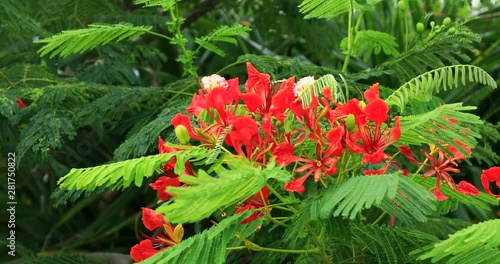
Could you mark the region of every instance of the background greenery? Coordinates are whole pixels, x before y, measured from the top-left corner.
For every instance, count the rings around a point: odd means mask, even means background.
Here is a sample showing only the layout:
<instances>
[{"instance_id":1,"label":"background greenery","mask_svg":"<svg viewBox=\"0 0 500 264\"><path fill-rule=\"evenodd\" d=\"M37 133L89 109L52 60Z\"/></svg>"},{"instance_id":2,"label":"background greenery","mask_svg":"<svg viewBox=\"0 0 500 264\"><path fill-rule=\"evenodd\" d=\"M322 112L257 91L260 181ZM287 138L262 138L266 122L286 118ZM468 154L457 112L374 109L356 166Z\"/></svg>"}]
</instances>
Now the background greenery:
<instances>
[{"instance_id":1,"label":"background greenery","mask_svg":"<svg viewBox=\"0 0 500 264\"><path fill-rule=\"evenodd\" d=\"M171 17L156 7L144 8L130 0L81 0L25 1L1 0L0 17L0 141L2 152L0 164L2 190L6 188L6 153L15 151L18 159L16 229L17 252L19 256L50 255L59 252L115 252L127 254L140 232L140 207L155 204L156 194L146 186L119 191L106 190L82 196L57 191L56 182L72 168L82 168L156 153L157 136L161 135L168 140L174 140L169 122L174 115L186 107L197 88L195 77L184 75L183 64L176 61L183 50L164 39L153 35L142 35L129 41L101 46L89 51L64 57L39 56L37 52L43 44L33 42L69 29L85 28L90 24L127 22L137 26L151 26L154 31L170 36L166 23ZM249 33L237 38L237 45L223 43L217 44L225 53L224 58L206 49L201 52L195 62L199 76L218 73L229 78L236 77L245 78L244 62L251 61L258 70L270 73L276 81L293 75L298 77L342 73L345 56L342 41L347 35L347 13L328 20L304 19L298 8L300 0L185 0L178 3L178 14L186 18L181 31L188 40L187 49L195 49L195 37L205 36L220 26L238 24L252 28ZM375 10L363 12L364 19L360 21L359 30L373 29L394 36L389 42L398 44L378 52L361 53L352 58L343 75L353 87L363 88L377 82L386 87L396 88L412 78L435 67L464 63L480 66L500 84L500 5L498 1L455 1L409 0L407 13L399 12L396 1L384 1L375 5ZM489 123L482 128L483 139L475 150L475 157L462 166L461 176L466 176L479 187L478 177L482 169L500 163L500 103L500 91L483 85L468 84L462 88L441 92L438 96L448 103L458 102L479 107L475 113ZM431 20L440 25L446 16L456 22L457 34L452 38L441 38L425 44L415 29L416 22L424 22L428 34ZM461 206L447 216L464 221L463 225L446 231L452 232L470 223L500 217L498 208L490 210ZM408 17L410 48L406 53L404 16ZM21 98L28 107L20 110L14 98ZM6 191L1 191L0 202L6 204ZM416 103L414 108L406 109L412 113L420 113ZM192 233L199 227L191 226L186 229ZM357 89L352 89L349 93L357 95ZM0 260L11 260L2 254ZM2 231L7 226L2 220ZM233 261L242 261L238 255Z\"/></svg>"}]
</instances>

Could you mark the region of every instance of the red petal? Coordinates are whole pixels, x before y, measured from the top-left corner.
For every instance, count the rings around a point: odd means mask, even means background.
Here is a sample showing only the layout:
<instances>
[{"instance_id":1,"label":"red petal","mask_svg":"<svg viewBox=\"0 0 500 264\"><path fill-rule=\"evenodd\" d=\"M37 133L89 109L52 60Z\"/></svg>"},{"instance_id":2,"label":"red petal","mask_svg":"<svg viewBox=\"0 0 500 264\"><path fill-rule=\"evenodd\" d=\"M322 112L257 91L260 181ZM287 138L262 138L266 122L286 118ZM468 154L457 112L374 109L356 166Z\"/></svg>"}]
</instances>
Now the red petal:
<instances>
[{"instance_id":1,"label":"red petal","mask_svg":"<svg viewBox=\"0 0 500 264\"><path fill-rule=\"evenodd\" d=\"M294 155L294 148L293 144L285 142L279 144L271 151L273 158L274 156L278 165L283 165L287 166L291 163L296 161L300 158Z\"/></svg>"},{"instance_id":2,"label":"red petal","mask_svg":"<svg viewBox=\"0 0 500 264\"><path fill-rule=\"evenodd\" d=\"M411 162L415 164L421 164L415 160L413 156L412 150L407 146L401 146L397 148L400 152L402 154Z\"/></svg>"},{"instance_id":3,"label":"red petal","mask_svg":"<svg viewBox=\"0 0 500 264\"><path fill-rule=\"evenodd\" d=\"M460 181L457 188L459 192L467 195L478 196L479 196L479 192L478 190L475 186L468 182L464 181Z\"/></svg>"},{"instance_id":4,"label":"red petal","mask_svg":"<svg viewBox=\"0 0 500 264\"><path fill-rule=\"evenodd\" d=\"M17 98L15 98L16 102L21 109L22 109L26 108L26 106L21 99Z\"/></svg>"},{"instance_id":5,"label":"red petal","mask_svg":"<svg viewBox=\"0 0 500 264\"><path fill-rule=\"evenodd\" d=\"M143 207L142 210L142 220L144 225L148 230L152 231L159 227L162 227L165 220L163 215L158 213L153 210L149 208Z\"/></svg>"},{"instance_id":6,"label":"red petal","mask_svg":"<svg viewBox=\"0 0 500 264\"><path fill-rule=\"evenodd\" d=\"M385 102L385 101L379 99L369 103L365 108L364 110L368 119L373 121L378 126L384 122L388 119L388 114L389 108Z\"/></svg>"},{"instance_id":7,"label":"red petal","mask_svg":"<svg viewBox=\"0 0 500 264\"><path fill-rule=\"evenodd\" d=\"M218 88L214 88L207 96L206 95L204 108L214 108L220 110L218 111L223 111L223 110L225 106L233 101L233 96L231 92L226 89L221 87L216 87Z\"/></svg>"},{"instance_id":8,"label":"red petal","mask_svg":"<svg viewBox=\"0 0 500 264\"><path fill-rule=\"evenodd\" d=\"M188 113L194 115L195 117L199 117L198 116L204 108L205 103L205 99L204 97L197 94L194 94L192 101L190 105L186 110Z\"/></svg>"},{"instance_id":9,"label":"red petal","mask_svg":"<svg viewBox=\"0 0 500 264\"><path fill-rule=\"evenodd\" d=\"M434 192L433 193L437 199L439 201L443 201L448 199L450 197L448 197L441 193L440 189L436 188Z\"/></svg>"},{"instance_id":10,"label":"red petal","mask_svg":"<svg viewBox=\"0 0 500 264\"><path fill-rule=\"evenodd\" d=\"M142 241L131 248L130 253L130 254L132 258L135 262L139 262L144 260L152 256L161 251L162 250L156 250L154 249L151 241L147 239Z\"/></svg>"},{"instance_id":11,"label":"red petal","mask_svg":"<svg viewBox=\"0 0 500 264\"><path fill-rule=\"evenodd\" d=\"M363 164L370 163L372 164L376 164L380 163L384 159L385 153L384 153L382 148L380 148L374 153L370 154L368 153L364 154L364 156L362 162Z\"/></svg>"},{"instance_id":12,"label":"red petal","mask_svg":"<svg viewBox=\"0 0 500 264\"><path fill-rule=\"evenodd\" d=\"M500 198L500 195L496 195L491 192L490 187L490 182L496 182L496 184L500 189L500 167L492 167L490 168L482 171L481 180L484 189L486 193L490 195L495 197Z\"/></svg>"},{"instance_id":13,"label":"red petal","mask_svg":"<svg viewBox=\"0 0 500 264\"><path fill-rule=\"evenodd\" d=\"M240 96L246 105L248 111L255 113L258 108L262 107L265 102L265 98L261 95L254 93L244 93L246 94L241 94Z\"/></svg>"},{"instance_id":14,"label":"red petal","mask_svg":"<svg viewBox=\"0 0 500 264\"><path fill-rule=\"evenodd\" d=\"M158 198L163 201L165 201L169 200L172 196L168 193L166 192L166 188L170 186L177 187L179 187L181 183L180 182L178 178L175 178L163 176L159 178L155 181L156 182L149 184L152 189L157 191Z\"/></svg>"},{"instance_id":15,"label":"red petal","mask_svg":"<svg viewBox=\"0 0 500 264\"><path fill-rule=\"evenodd\" d=\"M248 73L248 78L245 84L245 88L247 92L253 91L260 94L266 92L265 90L269 90L270 92L270 76L267 74L261 73L256 70L251 63L247 62L246 64Z\"/></svg>"},{"instance_id":16,"label":"red petal","mask_svg":"<svg viewBox=\"0 0 500 264\"><path fill-rule=\"evenodd\" d=\"M364 92L364 95L366 99L369 103L378 99L380 99L379 94L379 83L375 83L377 84L372 85L369 89Z\"/></svg>"},{"instance_id":17,"label":"red petal","mask_svg":"<svg viewBox=\"0 0 500 264\"><path fill-rule=\"evenodd\" d=\"M308 177L310 175L307 175L300 178L293 178L293 180L291 182L287 183L285 183L285 190L291 192L296 192L300 194L302 194L305 190L305 186L304 188L303 184Z\"/></svg>"}]
</instances>

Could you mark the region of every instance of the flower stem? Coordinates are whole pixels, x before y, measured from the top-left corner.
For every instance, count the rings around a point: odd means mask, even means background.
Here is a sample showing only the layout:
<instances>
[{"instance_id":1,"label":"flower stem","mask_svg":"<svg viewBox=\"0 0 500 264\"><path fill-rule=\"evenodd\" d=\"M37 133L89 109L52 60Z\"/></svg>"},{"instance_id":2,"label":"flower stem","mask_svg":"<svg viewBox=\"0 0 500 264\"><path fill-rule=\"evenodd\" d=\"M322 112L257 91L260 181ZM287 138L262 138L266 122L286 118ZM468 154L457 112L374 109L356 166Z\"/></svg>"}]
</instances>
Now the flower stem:
<instances>
[{"instance_id":1,"label":"flower stem","mask_svg":"<svg viewBox=\"0 0 500 264\"><path fill-rule=\"evenodd\" d=\"M351 55L352 50L353 38L352 33L352 29L353 11L354 13L353 6L353 2L354 1L350 0L350 9L348 15L348 47L346 57L343 65L342 72L345 73L347 72L347 69Z\"/></svg>"}]
</instances>

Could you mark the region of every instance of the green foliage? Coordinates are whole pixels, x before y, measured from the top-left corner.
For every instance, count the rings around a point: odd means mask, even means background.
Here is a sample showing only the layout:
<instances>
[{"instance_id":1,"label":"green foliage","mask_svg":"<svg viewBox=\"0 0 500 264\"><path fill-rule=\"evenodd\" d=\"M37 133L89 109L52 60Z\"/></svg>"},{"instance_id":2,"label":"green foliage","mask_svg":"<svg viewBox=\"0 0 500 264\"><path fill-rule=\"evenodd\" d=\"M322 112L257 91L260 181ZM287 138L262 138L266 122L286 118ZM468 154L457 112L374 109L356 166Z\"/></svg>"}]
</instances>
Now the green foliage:
<instances>
[{"instance_id":1,"label":"green foliage","mask_svg":"<svg viewBox=\"0 0 500 264\"><path fill-rule=\"evenodd\" d=\"M184 187L168 187L166 191L174 197L174 202L164 204L157 209L158 212L165 214L168 221L176 223L188 223L198 221L209 216L219 208L224 208L228 206L244 200L261 190L267 179L274 178L283 182L290 180L291 176L288 172L276 166L271 162L265 169L256 168L247 160L238 156L229 156L227 155L223 157L223 164L219 163L212 167L213 173L217 176L212 176L203 170L199 170L196 177L185 175L181 175L179 179L190 186ZM179 160L180 156L177 156L178 160L176 164L183 164L183 159ZM176 168L180 173L184 169Z\"/></svg>"},{"instance_id":2,"label":"green foliage","mask_svg":"<svg viewBox=\"0 0 500 264\"><path fill-rule=\"evenodd\" d=\"M365 247L371 253L376 256L377 263L414 263L416 257L408 255L411 251L421 247L421 245L436 242L437 240L434 236L413 230L407 230L393 227L372 225L365 225L361 223L352 223L350 227L354 237L357 242Z\"/></svg>"},{"instance_id":3,"label":"green foliage","mask_svg":"<svg viewBox=\"0 0 500 264\"><path fill-rule=\"evenodd\" d=\"M144 7L151 7L158 6L162 7L162 9L166 11L170 10L174 8L176 4L176 0L134 0L134 3L137 4L144 4Z\"/></svg>"},{"instance_id":4,"label":"green foliage","mask_svg":"<svg viewBox=\"0 0 500 264\"><path fill-rule=\"evenodd\" d=\"M179 111L180 109L184 109L188 106L190 101L184 98L178 98L180 99L173 100L167 103L167 107L163 109L157 117L152 120L146 119L145 121L139 122L137 128L132 130L126 140L115 150L114 154L115 160L123 160L136 157L139 157L146 154L154 146L156 146L157 140L151 140L159 136L171 126L170 121Z\"/></svg>"},{"instance_id":5,"label":"green foliage","mask_svg":"<svg viewBox=\"0 0 500 264\"><path fill-rule=\"evenodd\" d=\"M471 251L477 251L486 250L481 255L481 260L486 259L493 259L493 256L500 256L500 252L497 247L500 246L500 219L495 220L491 220L476 224L450 235L448 239L435 244L430 251L418 257L418 260L422 260L432 258L433 263L449 256L455 256L453 262L454 263L460 263L460 261L472 261L467 257L472 257L475 255L467 254Z\"/></svg>"},{"instance_id":6,"label":"green foliage","mask_svg":"<svg viewBox=\"0 0 500 264\"><path fill-rule=\"evenodd\" d=\"M183 241L177 245L152 256L141 263L147 264L160 263L190 263L211 264L224 263L227 256L227 247L239 232L244 231L245 225L240 224L241 221L250 215L250 212L245 212L243 213L234 215L223 220L215 226ZM247 224L247 226L252 226L252 224Z\"/></svg>"},{"instance_id":7,"label":"green foliage","mask_svg":"<svg viewBox=\"0 0 500 264\"><path fill-rule=\"evenodd\" d=\"M36 43L47 43L39 51L41 57L51 53L50 58L58 55L64 58L74 53L82 53L86 51L111 42L118 42L136 37L148 32L153 28L149 26L135 26L129 23L121 23L116 25L102 24L93 24L89 25L89 28L66 31L45 39L37 41Z\"/></svg>"},{"instance_id":8,"label":"green foliage","mask_svg":"<svg viewBox=\"0 0 500 264\"><path fill-rule=\"evenodd\" d=\"M376 205L377 207L391 215L406 225L411 225L420 222L427 222L427 217L435 212L436 208L434 203L435 199L434 195L429 192L428 189L422 188L414 181L406 177L399 177L398 190L398 194L391 200L389 196L385 196L380 205Z\"/></svg>"},{"instance_id":9,"label":"green foliage","mask_svg":"<svg viewBox=\"0 0 500 264\"><path fill-rule=\"evenodd\" d=\"M128 187L133 181L137 187L142 185L143 178L152 176L158 167L172 158L174 154L171 153L167 154L160 154L152 156L148 156L130 160L123 161L112 164L108 164L86 169L73 169L65 176L59 179L58 183L60 187L69 190L93 190L101 186L112 187L116 189Z\"/></svg>"},{"instance_id":10,"label":"green foliage","mask_svg":"<svg viewBox=\"0 0 500 264\"><path fill-rule=\"evenodd\" d=\"M500 129L499 131L500 124L494 125L490 123L486 122L479 127L479 131L483 139L482 145L477 145L472 154L472 157L476 159L479 164L486 163L490 167L500 163L500 156L492 149L491 145L500 142Z\"/></svg>"},{"instance_id":11,"label":"green foliage","mask_svg":"<svg viewBox=\"0 0 500 264\"><path fill-rule=\"evenodd\" d=\"M476 82L496 88L496 84L493 78L486 72L480 68L472 65L454 65L452 66L441 67L420 75L412 79L404 84L390 95L385 101L390 106L394 105L399 107L400 111L404 111L404 108L410 99L415 99L427 101L431 100L433 94L438 92L442 89L445 90L458 88L460 83L465 86L466 81L472 82Z\"/></svg>"},{"instance_id":12,"label":"green foliage","mask_svg":"<svg viewBox=\"0 0 500 264\"><path fill-rule=\"evenodd\" d=\"M301 12L306 14L305 19L313 18L322 18L329 19L339 15L350 11L353 7L352 5L353 1L335 0L336 1L314 0L304 0L299 6Z\"/></svg>"},{"instance_id":13,"label":"green foliage","mask_svg":"<svg viewBox=\"0 0 500 264\"><path fill-rule=\"evenodd\" d=\"M414 182L403 177L398 174L389 174L380 176L361 176L351 178L337 187L330 187L323 196L322 200L321 217L326 218L330 217L334 208L338 207L333 213L334 218L340 215L354 219L361 210L370 208L374 205L395 215L404 219L413 218L418 221L426 221L425 215L429 215L436 208L432 205L433 197L426 189L420 187ZM400 206L390 205L391 201L396 203Z\"/></svg>"},{"instance_id":14,"label":"green foliage","mask_svg":"<svg viewBox=\"0 0 500 264\"><path fill-rule=\"evenodd\" d=\"M391 35L387 33L382 32L373 30L363 30L357 32L354 39L352 46L351 56L363 56L363 59L366 63L372 54L378 54L382 51L387 55L394 57L399 56L398 45L395 38ZM347 49L347 38L342 39L341 47L345 53Z\"/></svg>"},{"instance_id":15,"label":"green foliage","mask_svg":"<svg viewBox=\"0 0 500 264\"><path fill-rule=\"evenodd\" d=\"M399 145L412 145L433 144L439 146L444 150L448 150L443 144L448 144L456 148L463 154L467 156L469 155L465 149L456 142L459 142L471 148L475 147L477 143L476 138L480 138L480 134L473 130L468 129L482 124L482 121L476 116L472 114L461 112L475 109L475 107L462 106L461 102L456 104L447 104L437 108L434 110L423 114L411 116L400 117L401 136L396 144Z\"/></svg>"},{"instance_id":16,"label":"green foliage","mask_svg":"<svg viewBox=\"0 0 500 264\"><path fill-rule=\"evenodd\" d=\"M478 50L473 46L480 41L479 36L471 31L465 24L467 21L459 23L454 23L445 27L436 26L428 36L424 39L416 39L414 45L406 52L397 57L387 61L379 66L386 67L394 71L398 79L402 82L406 81L414 77L427 72L432 69L438 69L450 64L457 65L471 61L470 54L478 55ZM453 27L457 31L453 34L449 34L448 30Z\"/></svg>"},{"instance_id":17,"label":"green foliage","mask_svg":"<svg viewBox=\"0 0 500 264\"><path fill-rule=\"evenodd\" d=\"M240 36L250 31L250 28L239 25L241 24L236 24L230 27L226 26L222 26L216 29L209 34L200 38L196 38L195 42L204 48L217 54L218 55L223 57L226 56L225 52L220 48L213 44L213 42L224 42L228 43L237 44L235 37Z\"/></svg>"}]
</instances>

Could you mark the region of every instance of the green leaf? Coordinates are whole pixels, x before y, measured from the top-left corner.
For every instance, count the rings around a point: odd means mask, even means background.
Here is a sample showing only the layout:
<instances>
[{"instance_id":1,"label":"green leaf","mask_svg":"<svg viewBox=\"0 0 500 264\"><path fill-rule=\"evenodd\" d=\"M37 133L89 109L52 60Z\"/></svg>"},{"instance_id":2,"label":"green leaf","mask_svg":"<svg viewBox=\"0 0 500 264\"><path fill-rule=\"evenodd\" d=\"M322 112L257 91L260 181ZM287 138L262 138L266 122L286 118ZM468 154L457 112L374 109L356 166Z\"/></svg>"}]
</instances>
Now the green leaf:
<instances>
[{"instance_id":1,"label":"green leaf","mask_svg":"<svg viewBox=\"0 0 500 264\"><path fill-rule=\"evenodd\" d=\"M73 169L58 181L60 188L72 190L93 190L100 186L113 187L114 189L127 187L133 182L135 182L137 186L141 186L143 177L148 177L152 176L158 167L172 158L177 153L168 153L138 158L90 168L78 169Z\"/></svg>"},{"instance_id":2,"label":"green leaf","mask_svg":"<svg viewBox=\"0 0 500 264\"><path fill-rule=\"evenodd\" d=\"M448 239L435 244L432 250L418 257L418 260L422 260L432 258L432 262L435 262L449 256L455 256L467 253L472 250L478 250L478 248L485 249L497 249L493 251L489 254L494 254L498 256L498 248L500 245L500 219L495 219L476 224L450 235ZM474 263L469 261L461 262L464 263Z\"/></svg>"},{"instance_id":3,"label":"green leaf","mask_svg":"<svg viewBox=\"0 0 500 264\"><path fill-rule=\"evenodd\" d=\"M222 26L214 30L209 34L205 36L200 38L196 38L194 41L202 47L215 53L220 56L224 57L225 53L222 49L213 44L213 42L224 42L228 43L237 44L235 38L244 34L250 31L250 28L244 26L240 24L236 24L229 27L227 26Z\"/></svg>"},{"instance_id":4,"label":"green leaf","mask_svg":"<svg viewBox=\"0 0 500 264\"><path fill-rule=\"evenodd\" d=\"M75 53L81 53L96 48L97 46L104 45L110 42L119 42L126 39L130 39L141 35L150 31L153 27L149 26L134 26L128 23L114 24L116 25L104 24L92 24L88 26L90 28L65 31L48 38L37 41L34 43L46 43L46 45L39 49L40 56L44 56L51 53L50 58L52 58L58 55L64 58Z\"/></svg>"},{"instance_id":5,"label":"green leaf","mask_svg":"<svg viewBox=\"0 0 500 264\"><path fill-rule=\"evenodd\" d=\"M369 251L376 256L378 263L407 263L415 261L415 257L408 255L409 252L418 248L423 244L428 244L437 241L436 238L428 234L413 230L407 230L394 227L371 225L365 225L361 223L352 222L350 226L355 240L362 245Z\"/></svg>"},{"instance_id":6,"label":"green leaf","mask_svg":"<svg viewBox=\"0 0 500 264\"><path fill-rule=\"evenodd\" d=\"M157 209L158 212L165 214L168 221L175 223L182 223L198 221L207 217L220 208L224 208L242 201L253 195L262 189L267 179L271 177L285 181L289 181L292 177L287 171L275 166L271 163L268 168L261 169L255 167L253 163L239 156L231 156L227 155L222 158L223 163L211 165L215 175L212 176L203 170L199 170L196 177L185 175L180 175L180 180L190 186L176 188L172 186L166 189L173 197L173 202L164 204ZM183 160L178 157L177 164L183 164ZM287 174L286 178L283 174Z\"/></svg>"},{"instance_id":7,"label":"green leaf","mask_svg":"<svg viewBox=\"0 0 500 264\"><path fill-rule=\"evenodd\" d=\"M321 203L323 205L320 212L320 216L325 219L330 217L334 208L338 208L332 213L335 217L340 215L354 219L361 210L370 208L375 206L389 213L406 221L418 221L422 222L426 221L426 216L435 211L435 207L433 203L434 198L431 193L411 180L396 173L377 176L365 176L353 177L336 187L332 187L326 190Z\"/></svg>"},{"instance_id":8,"label":"green leaf","mask_svg":"<svg viewBox=\"0 0 500 264\"><path fill-rule=\"evenodd\" d=\"M324 194L322 202L323 206L321 209L321 217L326 219L330 217L334 208L337 207L332 216L338 216L340 215L354 219L363 208L369 208L373 205L379 205L386 196L393 200L397 193L397 188L400 176L396 174L386 174L388 175L374 176L365 176L353 177L342 183L338 186L330 187Z\"/></svg>"},{"instance_id":9,"label":"green leaf","mask_svg":"<svg viewBox=\"0 0 500 264\"><path fill-rule=\"evenodd\" d=\"M410 116L405 116L400 118L401 136L396 144L397 146L406 145L412 145L433 144L439 146L442 150L447 150L446 144L453 146L466 156L469 156L468 152L456 142L459 142L471 148L475 147L477 143L476 138L480 138L480 134L469 128L483 124L478 116L468 113L463 112L476 109L470 106L464 106L460 103L455 104L446 104L439 107L432 111L422 114ZM452 122L454 119L456 123Z\"/></svg>"},{"instance_id":10,"label":"green leaf","mask_svg":"<svg viewBox=\"0 0 500 264\"><path fill-rule=\"evenodd\" d=\"M352 7L350 1L342 0L304 0L299 6L300 12L306 14L304 18L306 19L315 18L322 18L329 19L344 13L348 12Z\"/></svg>"},{"instance_id":11,"label":"green leaf","mask_svg":"<svg viewBox=\"0 0 500 264\"><path fill-rule=\"evenodd\" d=\"M438 68L420 75L412 79L404 84L390 95L385 101L390 106L397 106L402 113L409 100L418 98L420 100L431 101L433 93L438 93L441 89L445 90L457 88L461 85L465 85L467 81L472 82L476 82L496 88L497 86L495 80L485 71L478 67L471 65L455 65Z\"/></svg>"},{"instance_id":12,"label":"green leaf","mask_svg":"<svg viewBox=\"0 0 500 264\"><path fill-rule=\"evenodd\" d=\"M373 30L365 30L361 31L358 31L355 36L354 43L353 41L351 56L361 56L364 54L363 58L366 63L372 54L379 54L382 50L386 55L393 56L399 56L400 54L398 50L397 51L398 45L396 39L391 35L387 33L382 32ZM343 50L347 50L347 38L343 38L341 45Z\"/></svg>"}]
</instances>

